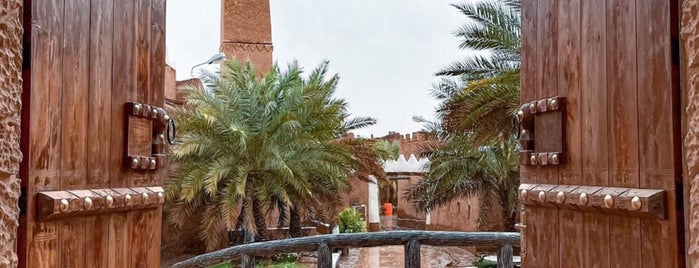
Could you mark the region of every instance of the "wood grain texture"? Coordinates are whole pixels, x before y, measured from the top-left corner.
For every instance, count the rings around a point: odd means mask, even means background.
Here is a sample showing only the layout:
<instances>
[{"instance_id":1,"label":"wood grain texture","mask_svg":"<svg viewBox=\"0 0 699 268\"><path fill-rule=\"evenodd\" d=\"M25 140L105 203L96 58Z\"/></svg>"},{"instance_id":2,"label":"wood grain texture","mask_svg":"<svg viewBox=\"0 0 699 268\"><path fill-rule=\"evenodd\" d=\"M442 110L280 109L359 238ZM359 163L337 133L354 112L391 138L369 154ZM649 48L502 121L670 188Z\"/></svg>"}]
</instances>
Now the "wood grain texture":
<instances>
[{"instance_id":1,"label":"wood grain texture","mask_svg":"<svg viewBox=\"0 0 699 268\"><path fill-rule=\"evenodd\" d=\"M151 0L135 0L134 12L135 14L134 20L135 32L135 56L136 64L135 68L136 74L136 86L132 91L135 98L132 100L144 103L150 103L153 89L151 87L151 50L150 46L151 38ZM134 186L147 186L150 180L151 173L136 173L136 176L131 176L132 180L129 183ZM145 146L148 153L145 155L149 155L152 150L152 137L153 133L152 128L143 132L144 137L141 140Z\"/></svg>"},{"instance_id":2,"label":"wood grain texture","mask_svg":"<svg viewBox=\"0 0 699 268\"><path fill-rule=\"evenodd\" d=\"M134 174L124 166L126 127L124 108L124 104L127 102L135 101L136 78L135 45L135 8L134 1L119 1L114 3L114 27L112 58L113 65L112 69L111 122L113 127L111 133L110 141L111 145L110 160L110 166L114 170L110 173L116 175L110 178L110 188L127 187L132 180Z\"/></svg>"},{"instance_id":3,"label":"wood grain texture","mask_svg":"<svg viewBox=\"0 0 699 268\"><path fill-rule=\"evenodd\" d=\"M581 12L581 85L581 125L582 135L581 159L583 171L583 185L598 186L608 185L608 158L607 147L608 141L607 122L607 111L608 107L606 95L607 90L606 51L606 8L599 8L600 1L582 1ZM583 267L609 267L609 216L591 212L585 212L582 219L583 233L582 237Z\"/></svg>"},{"instance_id":4,"label":"wood grain texture","mask_svg":"<svg viewBox=\"0 0 699 268\"><path fill-rule=\"evenodd\" d=\"M87 173L87 188L109 188L110 164L109 159L111 150L109 142L112 128L111 115L112 73L112 54L114 25L113 20L113 1L92 0L90 10L90 71L89 90L88 123L87 141L91 141L88 147Z\"/></svg>"},{"instance_id":5,"label":"wood grain texture","mask_svg":"<svg viewBox=\"0 0 699 268\"><path fill-rule=\"evenodd\" d=\"M522 29L521 72L521 86L520 105L536 99L537 69L537 22L538 0L522 0ZM522 206L520 213L521 223L527 226L521 230L523 239L521 244L522 250L522 263L524 267L536 267L538 260L538 247L537 240L532 238L536 237L537 227L536 223L538 218L537 208ZM525 165L520 165L520 181L523 183L534 183L539 182L536 172L536 167Z\"/></svg>"},{"instance_id":6,"label":"wood grain texture","mask_svg":"<svg viewBox=\"0 0 699 268\"><path fill-rule=\"evenodd\" d=\"M675 267L684 260L677 243L675 177L679 170L675 170L674 137L673 132L680 131L673 127L673 91L678 90L673 82L671 51L670 1L637 0L636 4L637 52L637 83L639 130L639 148L640 186L644 188L654 187L667 190L668 200L667 209L669 221L641 219L642 261L643 267Z\"/></svg>"},{"instance_id":7,"label":"wood grain texture","mask_svg":"<svg viewBox=\"0 0 699 268\"><path fill-rule=\"evenodd\" d=\"M111 149L109 144L112 127L111 117L112 73L112 55L114 26L113 15L113 1L90 0L90 16L89 83L88 110L88 127L87 140L92 141L88 147L87 172L86 188L108 188L110 176L110 155ZM85 267L108 267L108 258L107 253L110 246L109 233L109 215L98 215L85 218L85 231L89 238L85 242L85 252L84 257Z\"/></svg>"},{"instance_id":8,"label":"wood grain texture","mask_svg":"<svg viewBox=\"0 0 699 268\"><path fill-rule=\"evenodd\" d=\"M61 102L61 124L53 126L61 131L61 184L60 189L67 190L84 188L86 184L87 144L89 73L89 51L90 39L90 12L83 12L90 9L90 0L65 0L64 13L64 23L71 26L63 33L63 67L62 71L63 91Z\"/></svg>"},{"instance_id":9,"label":"wood grain texture","mask_svg":"<svg viewBox=\"0 0 699 268\"><path fill-rule=\"evenodd\" d=\"M108 267L112 268L125 267L130 267L130 250L131 246L130 235L130 230L131 224L129 224L129 213L127 212L110 214L109 225L109 241L110 245L107 250L108 262Z\"/></svg>"},{"instance_id":10,"label":"wood grain texture","mask_svg":"<svg viewBox=\"0 0 699 268\"><path fill-rule=\"evenodd\" d=\"M90 60L88 51L90 46L90 13L84 11L90 8L90 0L65 0L64 9L64 23L70 28L64 28L62 54L63 52L63 68L62 72L63 90L61 101L61 123L58 128L61 133L61 149L60 190L66 190L80 189L85 187L87 182L87 144L89 92L89 72ZM80 217L59 221L59 267L85 267L85 261L84 254L86 250L85 223L85 217Z\"/></svg>"},{"instance_id":11,"label":"wood grain texture","mask_svg":"<svg viewBox=\"0 0 699 268\"><path fill-rule=\"evenodd\" d=\"M33 24L30 31L32 48L31 88L27 91L29 123L26 148L27 175L23 184L28 186L28 196L35 196L38 191L70 189L83 192L89 189L121 188L139 186L160 186L161 179L153 179L144 172L134 172L124 167L126 131L125 126L124 103L134 101L163 104L164 54L165 0L108 1L92 0L69 0L47 1L33 0L30 5ZM27 239L25 256L20 256L25 267L156 267L160 265L160 231L162 210L155 204L149 204L157 208L144 210L92 215L85 211L60 219L37 222L35 199L29 197L26 218L21 229ZM151 155L152 130L146 128L138 138L145 156ZM152 47L150 42L156 42L158 47Z\"/></svg>"},{"instance_id":12,"label":"wood grain texture","mask_svg":"<svg viewBox=\"0 0 699 268\"><path fill-rule=\"evenodd\" d=\"M492 246L517 245L520 241L520 233L496 232L452 232L430 231L392 231L390 232L356 233L350 233L327 235L322 235L254 243L240 245L197 256L175 264L171 267L204 267L239 258L246 254L258 256L269 256L282 253L292 252L315 251L322 242L332 248L353 247L372 247L390 245L405 245L408 241L415 240L417 245L452 246Z\"/></svg>"},{"instance_id":13,"label":"wood grain texture","mask_svg":"<svg viewBox=\"0 0 699 268\"><path fill-rule=\"evenodd\" d=\"M634 1L618 0L608 0L607 5L607 73L608 125L609 141L608 145L609 157L609 186L630 187L639 188L638 140L638 123L636 82L637 76L636 68L628 68L637 64L636 55L636 6ZM641 267L641 254L640 219L621 216L610 216L610 234L609 238L610 256L610 266L615 267Z\"/></svg>"},{"instance_id":14,"label":"wood grain texture","mask_svg":"<svg viewBox=\"0 0 699 268\"><path fill-rule=\"evenodd\" d=\"M150 104L159 107L165 107L165 31L165 19L166 0L152 0L151 23L151 44L150 44L152 60L150 62L151 82L150 87L151 89ZM162 185L168 175L167 169L157 169L150 177L149 185ZM157 133L152 134L157 136Z\"/></svg>"},{"instance_id":15,"label":"wood grain texture","mask_svg":"<svg viewBox=\"0 0 699 268\"><path fill-rule=\"evenodd\" d=\"M58 249L59 239L59 230L58 225L54 222L43 223L39 222L40 223L29 222L28 227L31 233L27 236L30 239L27 259L28 259L26 267L48 268L53 267L58 267L59 259Z\"/></svg>"},{"instance_id":16,"label":"wood grain texture","mask_svg":"<svg viewBox=\"0 0 699 268\"><path fill-rule=\"evenodd\" d=\"M558 55L558 12L559 1L538 1L537 21L537 56L536 99L558 96L558 76L559 72ZM537 246L533 247L537 249L537 265L548 267L560 267L560 250L559 243L550 241L559 241L559 211L554 208L538 208L535 213L539 216L535 224L539 231L535 232ZM559 180L558 167L554 166L540 167L537 170L542 182L553 184L558 184ZM535 129L536 135L547 133L552 136L558 134L547 128Z\"/></svg>"},{"instance_id":17,"label":"wood grain texture","mask_svg":"<svg viewBox=\"0 0 699 268\"><path fill-rule=\"evenodd\" d=\"M63 41L64 13L64 1L42 1L30 4L32 21L31 36L31 82L32 89L39 88L44 90L32 90L28 93L29 99L29 112L25 114L25 118L30 116L28 131L28 149L24 151L28 177L21 180L27 180L27 194L31 197L37 190L59 189L60 185L61 154L61 135L60 128L62 116L61 112L63 55L62 51ZM27 203L27 212L26 219L23 223L27 226L19 229L27 231L26 249L18 249L26 256L19 256L21 264L31 267L56 267L59 263L58 253L59 247L59 232L56 223L35 223L33 211L33 201L30 197ZM42 134L33 136L31 132Z\"/></svg>"},{"instance_id":18,"label":"wood grain texture","mask_svg":"<svg viewBox=\"0 0 699 268\"><path fill-rule=\"evenodd\" d=\"M565 135L564 139L566 146L566 162L559 167L559 183L565 185L580 185L582 181L582 166L581 155L582 143L581 139L582 127L580 118L584 116L581 112L581 53L581 20L580 16L581 10L581 0L559 0L558 13L558 63L560 68L558 75L558 95L566 97L566 111ZM580 247L579 239L583 234L584 227L581 223L583 216L582 212L564 209L559 209L560 234L559 245L561 262L559 267L584 267Z\"/></svg>"}]
</instances>

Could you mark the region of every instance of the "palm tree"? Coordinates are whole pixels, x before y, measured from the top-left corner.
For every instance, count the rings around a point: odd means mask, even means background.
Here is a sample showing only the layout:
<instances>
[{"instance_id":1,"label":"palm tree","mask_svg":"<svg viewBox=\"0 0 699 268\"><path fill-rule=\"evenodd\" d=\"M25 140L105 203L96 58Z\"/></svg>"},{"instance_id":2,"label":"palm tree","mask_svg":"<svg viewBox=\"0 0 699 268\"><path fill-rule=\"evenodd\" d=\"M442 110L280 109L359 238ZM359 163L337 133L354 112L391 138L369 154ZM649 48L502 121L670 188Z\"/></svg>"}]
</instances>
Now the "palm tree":
<instances>
[{"instance_id":1,"label":"palm tree","mask_svg":"<svg viewBox=\"0 0 699 268\"><path fill-rule=\"evenodd\" d=\"M516 218L517 198L517 188L519 184L519 176L518 172L519 156L513 147L517 147L517 141L512 137L505 142L476 147L462 145L472 143L473 136L461 135L453 135L446 140L438 150L428 153L430 159L429 172L416 184L412 185L406 190L405 195L408 200L412 200L413 209L419 212L429 212L442 205L448 204L451 200L461 197L479 197L481 204L481 211L478 221L482 223L488 220L494 204L501 208L503 223L506 230L513 230Z\"/></svg>"},{"instance_id":2,"label":"palm tree","mask_svg":"<svg viewBox=\"0 0 699 268\"><path fill-rule=\"evenodd\" d=\"M243 64L231 60L222 75L206 74L202 80L212 89L186 88L188 98L184 107L173 112L179 126L180 133L171 158L177 169L166 186L168 195L167 209L175 226L181 226L187 218L201 214L200 237L207 245L207 250L219 249L224 243L223 229L240 228L266 239L265 215L274 205L309 204L323 201L318 192L336 192L347 188L347 179L356 164L351 152L343 146L330 142L344 133L348 126L363 126L375 123L372 118L349 118L346 101L332 97L338 80L337 75L327 78L328 63L323 63L304 79L302 69L293 61L285 72L276 67L259 80L250 62Z\"/></svg>"},{"instance_id":3,"label":"palm tree","mask_svg":"<svg viewBox=\"0 0 699 268\"><path fill-rule=\"evenodd\" d=\"M436 73L442 78L432 89L431 94L441 102L437 109L437 122L431 122L422 118L415 118L440 142L430 143L422 152L432 160L426 177L406 191L405 195L412 201L414 209L419 212L427 212L458 197L467 196L478 196L481 200L482 207L479 219L483 220L487 215L493 199L502 208L504 225L509 230L513 229L517 202L515 193L519 183L517 144L515 137L517 126L514 118L519 106L521 27L520 0L488 0L484 1L471 1L453 6L470 19L454 33L461 39L459 47L469 51L470 55L451 64Z\"/></svg>"},{"instance_id":4,"label":"palm tree","mask_svg":"<svg viewBox=\"0 0 699 268\"><path fill-rule=\"evenodd\" d=\"M521 23L520 1L491 0L489 1L473 1L452 5L470 19L454 33L462 40L458 47L469 51L469 56L452 63L437 73L443 79L432 88L432 95L442 102L437 111L443 130L454 133L475 133L474 142L485 144L494 138L515 133L517 127L512 119L519 107L520 58L521 37L520 33Z\"/></svg>"}]
</instances>

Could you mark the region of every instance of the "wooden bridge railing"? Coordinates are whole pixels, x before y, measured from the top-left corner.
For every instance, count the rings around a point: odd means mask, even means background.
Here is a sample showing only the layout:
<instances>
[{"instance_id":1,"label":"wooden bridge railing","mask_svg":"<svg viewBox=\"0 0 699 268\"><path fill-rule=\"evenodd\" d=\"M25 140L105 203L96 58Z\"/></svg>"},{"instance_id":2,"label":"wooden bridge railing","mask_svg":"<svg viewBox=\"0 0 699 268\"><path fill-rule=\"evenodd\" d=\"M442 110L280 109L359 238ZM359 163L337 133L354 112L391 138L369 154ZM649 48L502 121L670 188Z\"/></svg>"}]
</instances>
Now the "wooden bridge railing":
<instances>
[{"instance_id":1,"label":"wooden bridge railing","mask_svg":"<svg viewBox=\"0 0 699 268\"><path fill-rule=\"evenodd\" d=\"M394 245L405 245L405 267L410 268L420 267L420 245L445 246L502 246L498 256L498 267L513 267L512 256L512 246L519 247L520 239L520 233L508 232L451 232L429 231L390 231L384 232L322 235L280 240L244 244L197 256L175 264L172 268L193 267L206 267L224 262L238 259L245 256L247 260L250 256L270 256L283 253L311 251L318 251L318 268L330 268L332 264L331 248L343 248L372 247ZM248 262L243 268L254 267L254 262Z\"/></svg>"}]
</instances>

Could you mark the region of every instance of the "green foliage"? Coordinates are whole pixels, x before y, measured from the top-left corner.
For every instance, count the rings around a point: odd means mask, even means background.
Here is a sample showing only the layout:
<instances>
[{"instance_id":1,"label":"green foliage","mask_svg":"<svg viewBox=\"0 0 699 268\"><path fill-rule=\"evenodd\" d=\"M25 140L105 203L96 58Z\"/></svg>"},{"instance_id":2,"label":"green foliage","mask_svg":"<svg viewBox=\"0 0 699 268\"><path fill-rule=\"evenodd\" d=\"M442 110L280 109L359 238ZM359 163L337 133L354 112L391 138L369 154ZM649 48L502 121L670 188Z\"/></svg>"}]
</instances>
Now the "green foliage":
<instances>
[{"instance_id":1,"label":"green foliage","mask_svg":"<svg viewBox=\"0 0 699 268\"><path fill-rule=\"evenodd\" d=\"M473 265L477 267L478 268L497 268L497 263L495 262L485 260L485 257L483 256L479 256L477 260L473 262Z\"/></svg>"},{"instance_id":2,"label":"green foliage","mask_svg":"<svg viewBox=\"0 0 699 268\"><path fill-rule=\"evenodd\" d=\"M347 180L354 171L362 170L354 148L335 141L350 129L374 124L375 120L367 117L351 118L347 110L348 105L345 100L332 97L339 79L337 75L327 77L328 65L326 61L305 77L300 66L293 61L284 72L277 66L260 79L251 64L229 61L221 74L207 74L202 78L208 89L194 87L184 88L187 98L185 105L172 112L178 124L178 139L170 159L177 168L167 185L167 209L171 223L178 227L191 217L200 217L200 236L210 251L225 244L224 228L241 228L250 232L261 234L266 230L265 214L277 207L287 207L297 203L299 209L315 215L321 214L317 210L339 202L336 193L349 190Z\"/></svg>"},{"instance_id":3,"label":"green foliage","mask_svg":"<svg viewBox=\"0 0 699 268\"><path fill-rule=\"evenodd\" d=\"M429 157L431 162L426 177L405 192L417 212L427 212L456 198L476 196L481 198L481 214L479 219L483 220L489 215L492 205L501 206L505 228L512 231L517 207L516 191L519 184L518 144L516 139L517 127L515 116L519 106L520 85L521 9L520 0L485 0L481 1L470 1L454 5L468 20L454 33L461 41L459 47L471 51L468 56L447 66L437 73L442 79L432 89L432 95L441 102L437 109L437 119L435 123L416 116L415 121L419 122L441 142L430 144L423 149L423 154Z\"/></svg>"},{"instance_id":4,"label":"green foliage","mask_svg":"<svg viewBox=\"0 0 699 268\"><path fill-rule=\"evenodd\" d=\"M339 228L340 233L355 233L366 232L367 228L365 220L359 212L353 208L346 208L338 214L337 219L337 224Z\"/></svg>"}]
</instances>

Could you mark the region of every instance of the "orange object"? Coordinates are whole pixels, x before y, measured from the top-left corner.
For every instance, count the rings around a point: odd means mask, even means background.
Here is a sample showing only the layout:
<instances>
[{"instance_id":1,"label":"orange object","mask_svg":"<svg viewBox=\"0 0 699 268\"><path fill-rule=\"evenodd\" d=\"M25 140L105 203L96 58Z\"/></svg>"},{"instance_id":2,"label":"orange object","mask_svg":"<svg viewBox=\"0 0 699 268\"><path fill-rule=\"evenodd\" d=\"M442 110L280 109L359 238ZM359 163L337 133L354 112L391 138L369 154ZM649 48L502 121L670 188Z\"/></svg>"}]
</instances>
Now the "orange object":
<instances>
[{"instance_id":1,"label":"orange object","mask_svg":"<svg viewBox=\"0 0 699 268\"><path fill-rule=\"evenodd\" d=\"M384 215L387 216L392 216L393 208L392 204L390 203L385 203L384 206Z\"/></svg>"}]
</instances>

